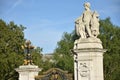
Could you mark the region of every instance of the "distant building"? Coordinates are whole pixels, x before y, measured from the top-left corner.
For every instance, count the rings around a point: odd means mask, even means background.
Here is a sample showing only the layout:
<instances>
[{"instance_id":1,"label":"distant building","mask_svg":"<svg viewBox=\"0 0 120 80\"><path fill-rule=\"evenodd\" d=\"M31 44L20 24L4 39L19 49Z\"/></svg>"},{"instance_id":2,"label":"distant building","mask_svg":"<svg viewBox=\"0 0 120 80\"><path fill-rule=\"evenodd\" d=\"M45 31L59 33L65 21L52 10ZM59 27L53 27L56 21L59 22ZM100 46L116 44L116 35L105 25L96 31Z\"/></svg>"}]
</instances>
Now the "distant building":
<instances>
[{"instance_id":1,"label":"distant building","mask_svg":"<svg viewBox=\"0 0 120 80\"><path fill-rule=\"evenodd\" d=\"M43 54L42 60L45 61L54 62L53 57L53 53L46 53L48 54Z\"/></svg>"}]
</instances>

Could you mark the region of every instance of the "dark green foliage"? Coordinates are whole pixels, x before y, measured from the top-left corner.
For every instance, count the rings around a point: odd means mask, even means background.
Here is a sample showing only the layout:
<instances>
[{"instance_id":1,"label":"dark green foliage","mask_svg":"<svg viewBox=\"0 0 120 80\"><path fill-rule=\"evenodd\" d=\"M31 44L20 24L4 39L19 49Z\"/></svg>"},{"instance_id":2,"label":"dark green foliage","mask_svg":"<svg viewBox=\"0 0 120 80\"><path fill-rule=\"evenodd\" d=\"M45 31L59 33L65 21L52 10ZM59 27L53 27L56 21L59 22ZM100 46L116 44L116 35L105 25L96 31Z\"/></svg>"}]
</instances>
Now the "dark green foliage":
<instances>
[{"instance_id":1,"label":"dark green foliage","mask_svg":"<svg viewBox=\"0 0 120 80\"><path fill-rule=\"evenodd\" d=\"M114 25L110 22L110 18L105 19L107 20L101 20L100 24L101 28L100 26L101 35L99 36L101 39L103 43L103 46L106 50L107 49L108 52L107 53L113 54L111 53L117 54L118 54L118 53L120 50L119 45L120 47L120 28Z\"/></svg>"},{"instance_id":2,"label":"dark green foliage","mask_svg":"<svg viewBox=\"0 0 120 80\"><path fill-rule=\"evenodd\" d=\"M120 74L120 27L116 26L111 23L110 18L106 18L108 19L102 20L100 22L100 27L101 25L100 30L101 34L99 36L103 43L104 50L105 49L107 49L107 51L104 55L104 76L105 80L120 80L119 76Z\"/></svg>"},{"instance_id":3,"label":"dark green foliage","mask_svg":"<svg viewBox=\"0 0 120 80\"><path fill-rule=\"evenodd\" d=\"M43 60L42 49L43 48L38 47L37 48L33 50L31 55L32 55L33 64L37 65L39 68L43 68L41 69L43 70L38 73L40 74L45 71L53 67L53 63L52 62L51 63L49 59L45 61Z\"/></svg>"},{"instance_id":4,"label":"dark green foliage","mask_svg":"<svg viewBox=\"0 0 120 80\"><path fill-rule=\"evenodd\" d=\"M24 59L23 53L23 49L22 51L21 45L23 45L24 41L25 41L24 36L23 30L25 29L22 25L18 26L19 25L14 24L14 22L9 22L11 23L7 24L2 20L0 20L0 74L1 72L0 76L1 80L16 80L18 79L18 75L14 69L16 68L23 63L23 57Z\"/></svg>"},{"instance_id":5,"label":"dark green foliage","mask_svg":"<svg viewBox=\"0 0 120 80\"><path fill-rule=\"evenodd\" d=\"M15 22L11 22L8 24L7 25L4 21L0 20L0 53L1 53L7 54L11 52L16 52L16 53L20 52L21 54L21 47L20 47L24 42L24 32L23 34L24 27L22 25L18 26L13 23Z\"/></svg>"},{"instance_id":6,"label":"dark green foliage","mask_svg":"<svg viewBox=\"0 0 120 80\"><path fill-rule=\"evenodd\" d=\"M11 53L7 55L3 54L1 54L0 59L0 72L1 72L0 76L1 80L17 80L18 78L18 74L14 69L16 68L23 63L23 56L21 54Z\"/></svg>"},{"instance_id":7,"label":"dark green foliage","mask_svg":"<svg viewBox=\"0 0 120 80\"><path fill-rule=\"evenodd\" d=\"M25 44L24 32L23 32L25 28L26 27L24 27L21 25L17 26L19 25L14 24L14 22L6 23L2 20L0 20L0 74L1 72L0 77L1 79L0 80L18 80L18 74L15 70L15 68L17 68L21 65L23 65L25 57L25 53L21 46ZM32 50L31 54L32 52L32 56L33 62L36 66L37 65L41 68L46 68L46 70L50 67L51 69L51 66L49 65L46 66L46 64L51 64L50 62L46 63L45 61L43 64L42 56L41 51L42 53L42 48L38 47L36 49Z\"/></svg>"},{"instance_id":8,"label":"dark green foliage","mask_svg":"<svg viewBox=\"0 0 120 80\"><path fill-rule=\"evenodd\" d=\"M42 48L38 47L37 48L33 50L31 56L32 54L32 59L34 64L39 66L41 69L42 65L42 56L41 51L42 53Z\"/></svg>"}]
</instances>

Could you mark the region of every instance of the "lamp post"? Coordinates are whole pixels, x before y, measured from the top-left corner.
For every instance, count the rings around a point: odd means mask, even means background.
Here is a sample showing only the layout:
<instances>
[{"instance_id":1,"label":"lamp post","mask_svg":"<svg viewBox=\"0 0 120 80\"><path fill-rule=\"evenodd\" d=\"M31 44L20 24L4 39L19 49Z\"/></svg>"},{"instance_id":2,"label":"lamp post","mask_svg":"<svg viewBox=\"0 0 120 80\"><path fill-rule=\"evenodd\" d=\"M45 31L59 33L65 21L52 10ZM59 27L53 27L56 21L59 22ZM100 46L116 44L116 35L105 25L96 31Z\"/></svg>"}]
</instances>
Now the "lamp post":
<instances>
[{"instance_id":1,"label":"lamp post","mask_svg":"<svg viewBox=\"0 0 120 80\"><path fill-rule=\"evenodd\" d=\"M34 49L34 46L31 45L31 41L29 40L28 39L25 43L24 48L27 54L26 54L24 62L24 65L32 65L33 64L32 57L30 51L30 50Z\"/></svg>"}]
</instances>

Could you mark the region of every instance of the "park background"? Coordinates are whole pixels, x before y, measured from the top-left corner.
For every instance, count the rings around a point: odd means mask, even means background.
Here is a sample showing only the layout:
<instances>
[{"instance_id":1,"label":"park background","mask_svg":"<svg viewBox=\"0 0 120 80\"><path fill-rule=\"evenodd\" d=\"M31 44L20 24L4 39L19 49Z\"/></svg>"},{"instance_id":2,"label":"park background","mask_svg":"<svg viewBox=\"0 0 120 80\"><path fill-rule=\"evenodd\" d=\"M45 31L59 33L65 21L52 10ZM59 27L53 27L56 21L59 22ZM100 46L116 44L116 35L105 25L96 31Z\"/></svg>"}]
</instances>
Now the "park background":
<instances>
[{"instance_id":1,"label":"park background","mask_svg":"<svg viewBox=\"0 0 120 80\"><path fill-rule=\"evenodd\" d=\"M61 0L57 1L53 0L50 1L46 0L10 0L12 1L6 0L1 0L0 3L0 19L1 17L0 24L0 72L0 76L1 80L17 80L18 78L18 74L15 70L15 68L17 68L24 63L23 62L25 56L25 52L21 47L21 45L24 45L26 39L31 40L32 44L37 47L32 51L33 60L34 64L39 66L39 67L44 69L39 73L39 74L51 68L56 67L66 71L66 69L69 73L73 73L73 56L71 52L71 49L73 49L73 45L74 41L77 37L75 34L74 29L75 24L74 23L75 19L81 15L84 9L83 4L87 1L83 0L70 1L66 0L65 1ZM120 22L119 24L120 15L119 17L120 9L119 11L120 5L119 6L120 2L119 0L112 1L114 0L105 1L101 0L102 1L97 1L88 0L91 4L91 10L97 10L100 15L100 29L101 35L100 33L99 37L103 43L103 48L108 50L107 51L104 55L104 76L105 80L119 80L120 70L120 47L119 49L120 43ZM44 54L48 53L52 53L52 57L43 58Z\"/></svg>"}]
</instances>

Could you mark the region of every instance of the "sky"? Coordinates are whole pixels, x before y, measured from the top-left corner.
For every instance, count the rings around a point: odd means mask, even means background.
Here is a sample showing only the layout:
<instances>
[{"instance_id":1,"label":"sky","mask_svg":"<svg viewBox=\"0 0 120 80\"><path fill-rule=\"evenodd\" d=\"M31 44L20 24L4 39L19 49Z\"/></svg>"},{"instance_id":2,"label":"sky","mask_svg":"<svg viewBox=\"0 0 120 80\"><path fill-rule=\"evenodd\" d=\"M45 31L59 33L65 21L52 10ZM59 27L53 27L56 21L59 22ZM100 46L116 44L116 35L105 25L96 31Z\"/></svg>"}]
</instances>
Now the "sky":
<instances>
[{"instance_id":1,"label":"sky","mask_svg":"<svg viewBox=\"0 0 120 80\"><path fill-rule=\"evenodd\" d=\"M111 22L115 25L120 26L120 0L0 0L0 19L2 19L6 22L9 23L10 21L14 21L14 23L18 25L22 24L23 26L27 28L24 32L25 36L26 39L31 41L34 46L37 46L43 48L43 53L45 54L54 52L54 50L57 46L57 42L61 40L62 37L64 32L66 32L71 33L74 29L75 24L74 23L75 19L79 17L82 13L84 10L83 4L86 2L90 2L91 4L91 9L92 11L96 11L98 12L100 16L99 18L102 19L109 17L111 18Z\"/></svg>"}]
</instances>

